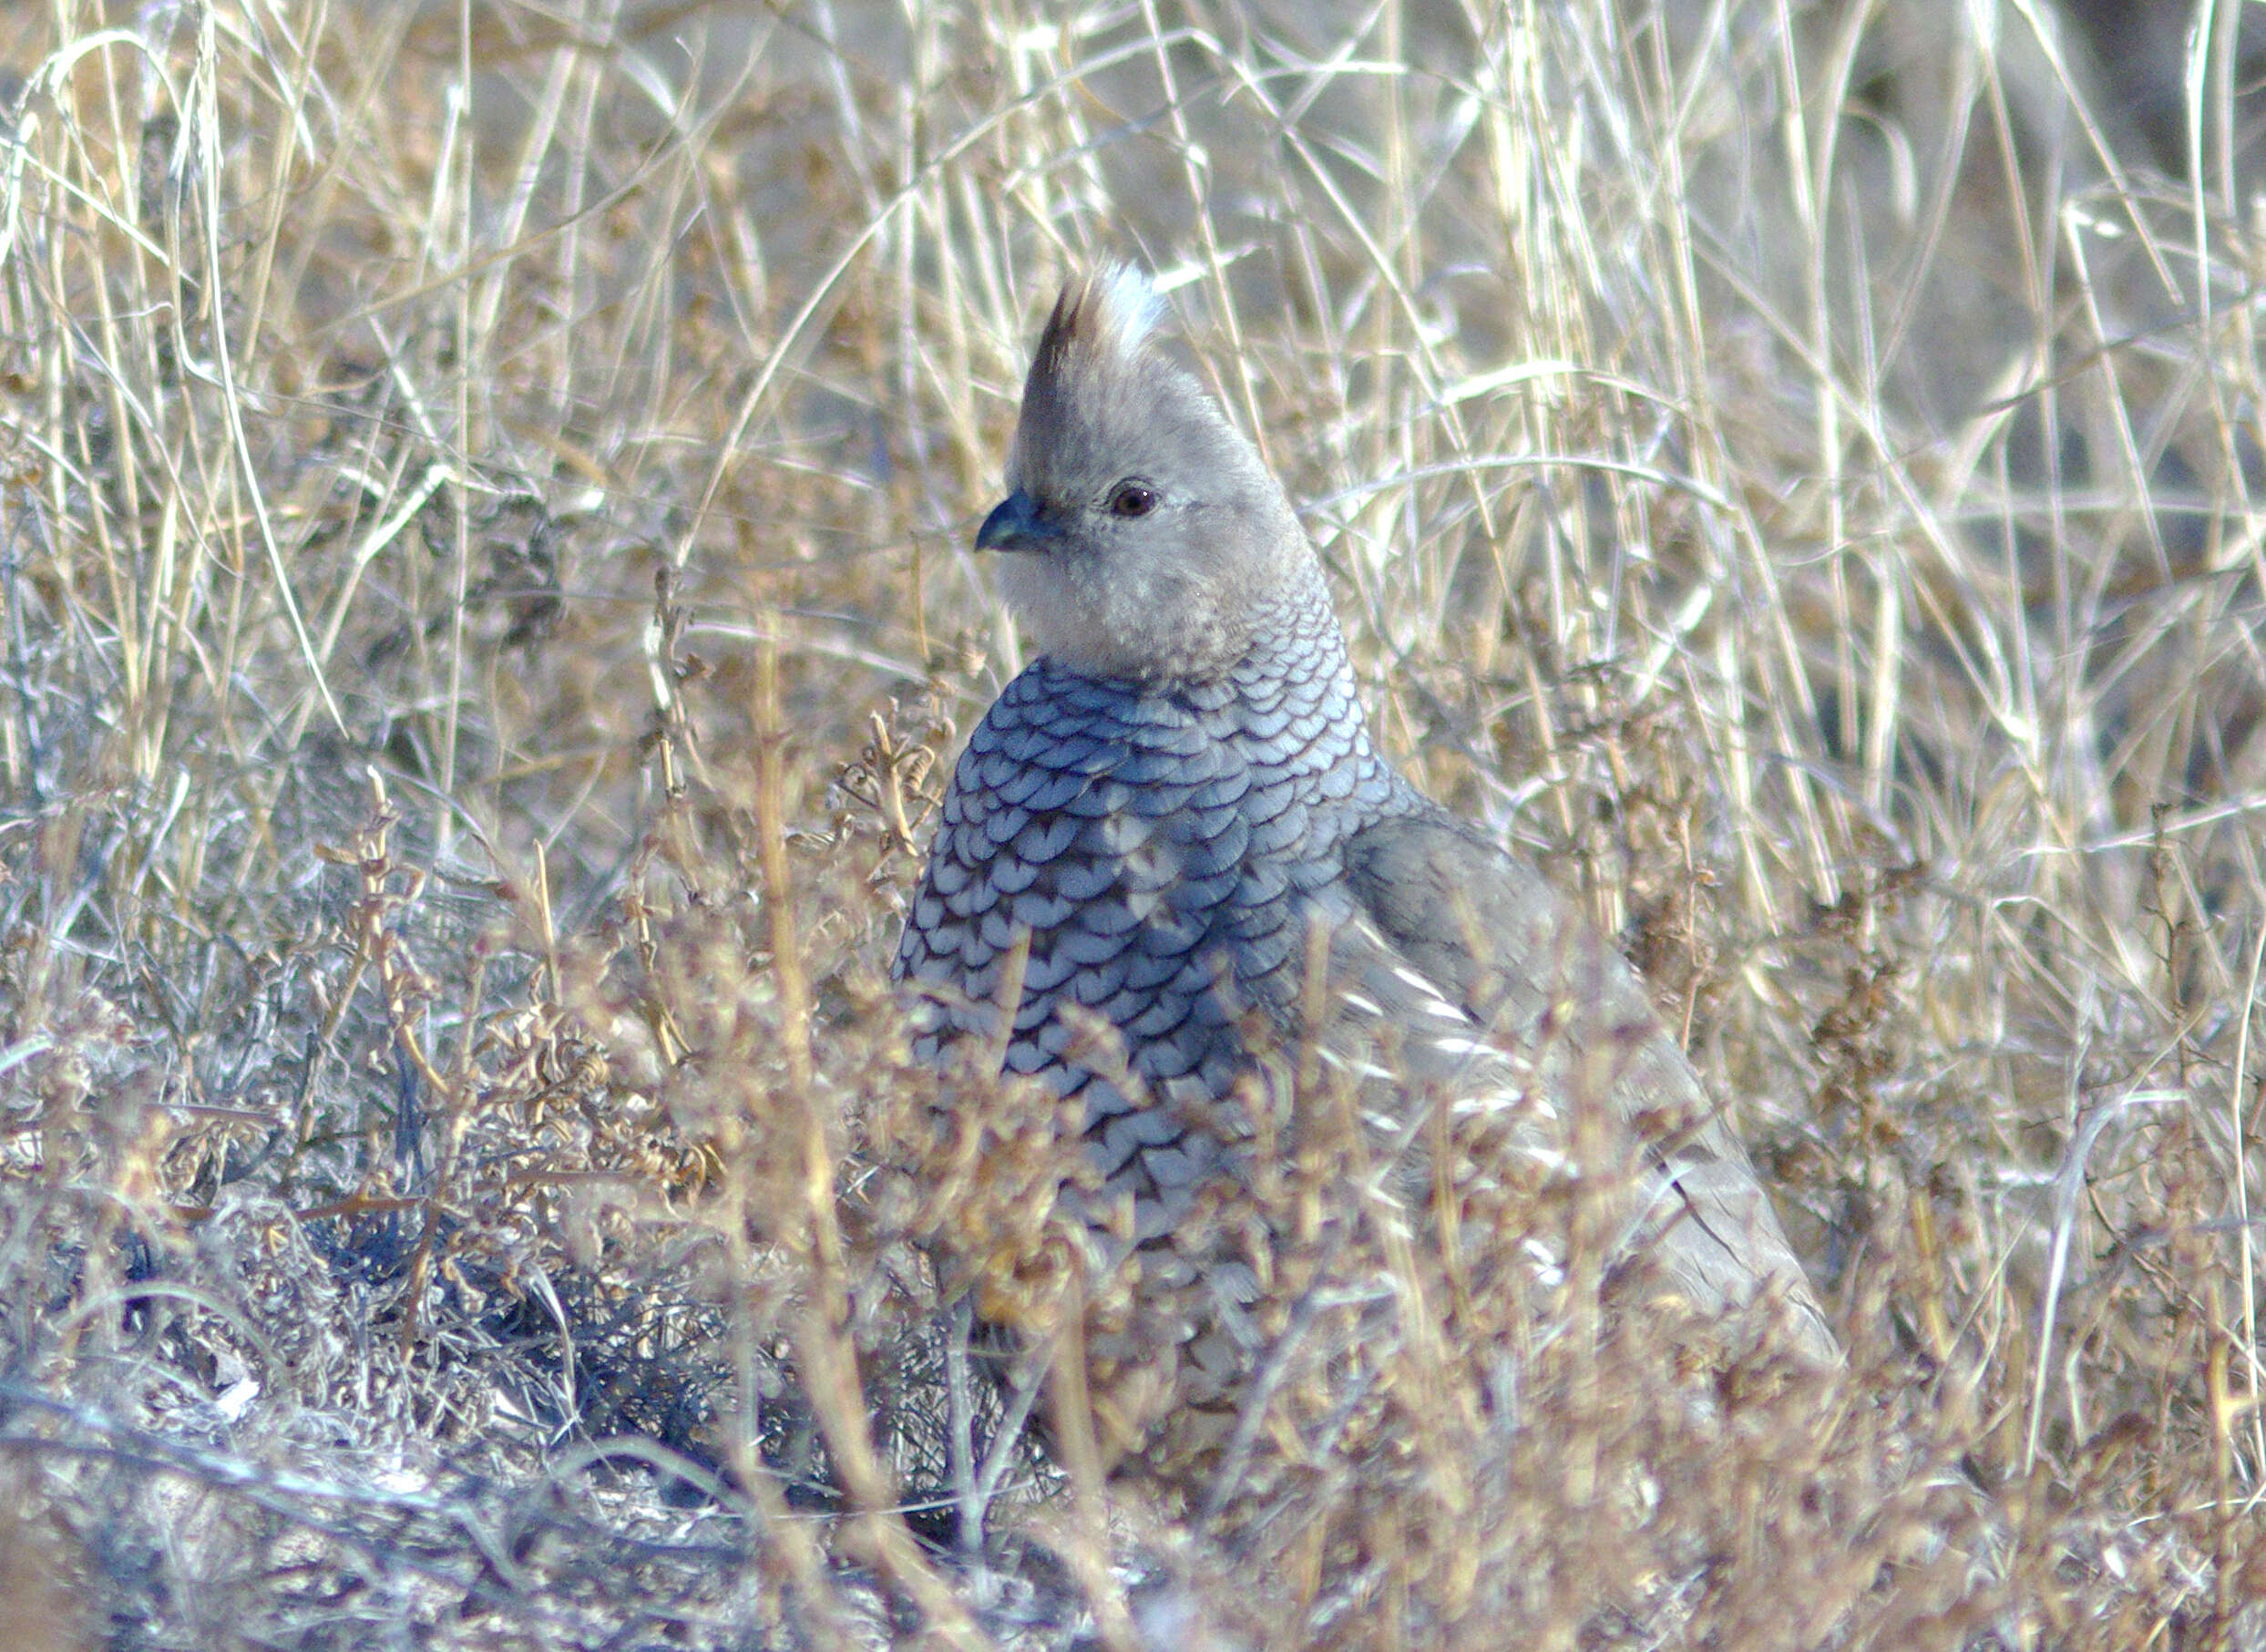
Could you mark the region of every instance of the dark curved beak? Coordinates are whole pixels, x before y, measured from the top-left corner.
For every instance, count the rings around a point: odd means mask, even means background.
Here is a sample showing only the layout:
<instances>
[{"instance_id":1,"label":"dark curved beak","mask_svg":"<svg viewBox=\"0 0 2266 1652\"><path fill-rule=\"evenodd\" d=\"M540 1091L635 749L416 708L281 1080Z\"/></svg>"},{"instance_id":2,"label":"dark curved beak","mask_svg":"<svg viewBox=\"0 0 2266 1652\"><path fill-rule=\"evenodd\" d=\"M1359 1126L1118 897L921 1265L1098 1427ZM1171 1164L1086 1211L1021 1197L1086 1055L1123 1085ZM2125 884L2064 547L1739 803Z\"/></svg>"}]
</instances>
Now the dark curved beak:
<instances>
[{"instance_id":1,"label":"dark curved beak","mask_svg":"<svg viewBox=\"0 0 2266 1652\"><path fill-rule=\"evenodd\" d=\"M987 515L974 541L977 550L1008 550L1040 551L1049 549L1061 536L1059 528L1042 518L1038 503L1024 490L1019 487Z\"/></svg>"}]
</instances>

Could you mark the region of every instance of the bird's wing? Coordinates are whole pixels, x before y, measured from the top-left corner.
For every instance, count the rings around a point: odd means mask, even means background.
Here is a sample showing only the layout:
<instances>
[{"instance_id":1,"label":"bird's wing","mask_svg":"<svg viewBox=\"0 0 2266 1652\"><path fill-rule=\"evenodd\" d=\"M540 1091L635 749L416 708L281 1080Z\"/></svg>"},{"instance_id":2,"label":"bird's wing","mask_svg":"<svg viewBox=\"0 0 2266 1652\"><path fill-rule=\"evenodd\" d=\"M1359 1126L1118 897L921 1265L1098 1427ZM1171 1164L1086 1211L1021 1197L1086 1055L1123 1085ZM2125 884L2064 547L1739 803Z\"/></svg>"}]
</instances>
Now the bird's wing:
<instances>
[{"instance_id":1,"label":"bird's wing","mask_svg":"<svg viewBox=\"0 0 2266 1652\"><path fill-rule=\"evenodd\" d=\"M1409 1030L1401 1044L1413 1052L1446 1006L1425 1004L1419 985L1430 984L1492 1044L1535 1070L1553 1102L1608 1105L1618 1123L1635 1133L1650 1172L1644 1209L1631 1213L1631 1241L1649 1247L1669 1286L1703 1312L1717 1312L1773 1290L1788 1302L1800 1341L1821 1359L1834 1358L1834 1340L1745 1149L1709 1099L1680 1047L1655 1013L1631 966L1540 874L1441 812L1386 819L1356 834L1346 848L1346 876L1359 920L1333 949L1333 971L1353 990L1379 1001Z\"/></svg>"}]
</instances>

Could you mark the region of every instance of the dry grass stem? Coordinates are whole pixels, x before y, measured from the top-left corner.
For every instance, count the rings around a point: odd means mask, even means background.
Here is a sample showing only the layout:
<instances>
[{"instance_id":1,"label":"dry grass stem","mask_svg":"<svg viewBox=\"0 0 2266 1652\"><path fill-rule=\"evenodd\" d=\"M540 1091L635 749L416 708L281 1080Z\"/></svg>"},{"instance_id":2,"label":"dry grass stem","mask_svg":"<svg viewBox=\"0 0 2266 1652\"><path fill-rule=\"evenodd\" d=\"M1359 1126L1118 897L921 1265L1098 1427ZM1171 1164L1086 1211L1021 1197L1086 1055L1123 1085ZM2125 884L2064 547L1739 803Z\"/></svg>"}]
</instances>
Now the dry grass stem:
<instances>
[{"instance_id":1,"label":"dry grass stem","mask_svg":"<svg viewBox=\"0 0 2266 1652\"><path fill-rule=\"evenodd\" d=\"M138 1647L2266 1647L2266 1452L2258 1180L2266 1110L2266 398L2259 352L2264 28L2254 5L1392 0L1373 6L691 5L671 0L56 5L0 16L0 1644ZM1533 1094L1371 1117L1309 1038L1280 1052L1281 1093L1191 1113L1256 1145L1254 1175L1191 1213L1180 1254L1209 1257L1256 1375L1229 1407L1187 1405L1136 1279L1110 1265L1074 1122L978 1049L944 1074L917 1064L886 970L950 761L1022 656L971 539L997 489L1033 329L1065 274L1109 253L1157 271L1177 333L1307 512L1383 742L1433 795L1539 858L1635 959L1761 1166L1848 1355L1816 1371L1752 1322L1697 1338L1603 1277L1616 1144L1580 1139L1581 1176L1516 1152ZM1564 1024L1605 1064L1569 948Z\"/></svg>"}]
</instances>

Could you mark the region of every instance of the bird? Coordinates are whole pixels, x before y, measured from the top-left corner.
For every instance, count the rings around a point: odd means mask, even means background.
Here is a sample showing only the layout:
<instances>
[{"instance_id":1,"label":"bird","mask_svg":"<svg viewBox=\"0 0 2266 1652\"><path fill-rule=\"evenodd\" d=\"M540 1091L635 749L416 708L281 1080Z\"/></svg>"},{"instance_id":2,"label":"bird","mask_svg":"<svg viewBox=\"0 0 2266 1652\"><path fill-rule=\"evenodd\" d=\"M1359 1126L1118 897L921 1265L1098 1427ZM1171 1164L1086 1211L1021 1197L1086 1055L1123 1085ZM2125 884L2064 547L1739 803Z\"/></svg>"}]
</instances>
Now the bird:
<instances>
[{"instance_id":1,"label":"bird","mask_svg":"<svg viewBox=\"0 0 2266 1652\"><path fill-rule=\"evenodd\" d=\"M1231 1411L1263 1356L1248 1311L1260 1285L1226 1247L1188 1255L1187 1225L1247 1180L1263 1134L1246 1114L1281 1102L1322 1004L1321 1054L1377 1093L1466 1106L1482 1094L1524 1097L1528 1152L1564 1158L1584 1106L1633 1140L1636 1171L1616 1257L1705 1318L1771 1298L1797 1352L1820 1363L1835 1359L1835 1339L1749 1158L1626 961L1531 864L1420 793L1377 747L1320 561L1281 483L1196 377L1158 346L1163 302L1143 271L1111 262L1063 286L1029 366L1001 500L975 535L1034 657L990 704L957 759L895 958L894 976L917 996L914 1053L935 1064L972 1040L1013 1074L1074 1110L1091 1174L1084 1206L1105 1262L1133 1262L1174 1305L1119 1339L1112 1361L1155 1374L1148 1411L1199 1402Z\"/></svg>"}]
</instances>

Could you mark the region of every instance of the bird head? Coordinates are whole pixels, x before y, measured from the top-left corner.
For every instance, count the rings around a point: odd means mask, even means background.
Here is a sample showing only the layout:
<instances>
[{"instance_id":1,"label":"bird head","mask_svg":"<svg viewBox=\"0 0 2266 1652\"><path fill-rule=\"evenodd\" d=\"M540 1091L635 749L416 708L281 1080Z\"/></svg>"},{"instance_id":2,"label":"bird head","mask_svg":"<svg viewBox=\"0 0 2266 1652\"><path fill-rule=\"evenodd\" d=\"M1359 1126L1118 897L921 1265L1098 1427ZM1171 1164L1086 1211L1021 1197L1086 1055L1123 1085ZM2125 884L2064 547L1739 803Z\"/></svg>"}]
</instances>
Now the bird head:
<instances>
[{"instance_id":1,"label":"bird head","mask_svg":"<svg viewBox=\"0 0 2266 1652\"><path fill-rule=\"evenodd\" d=\"M1029 373L1007 481L1010 493L984 520L976 547L1002 552L1001 590L1037 650L1082 674L1149 683L1199 680L1225 673L1250 650L1254 631L1307 578L1313 556L1281 487L1200 383L1154 347L1161 304L1147 276L1130 267L1110 264L1067 284L1055 304Z\"/></svg>"}]
</instances>

